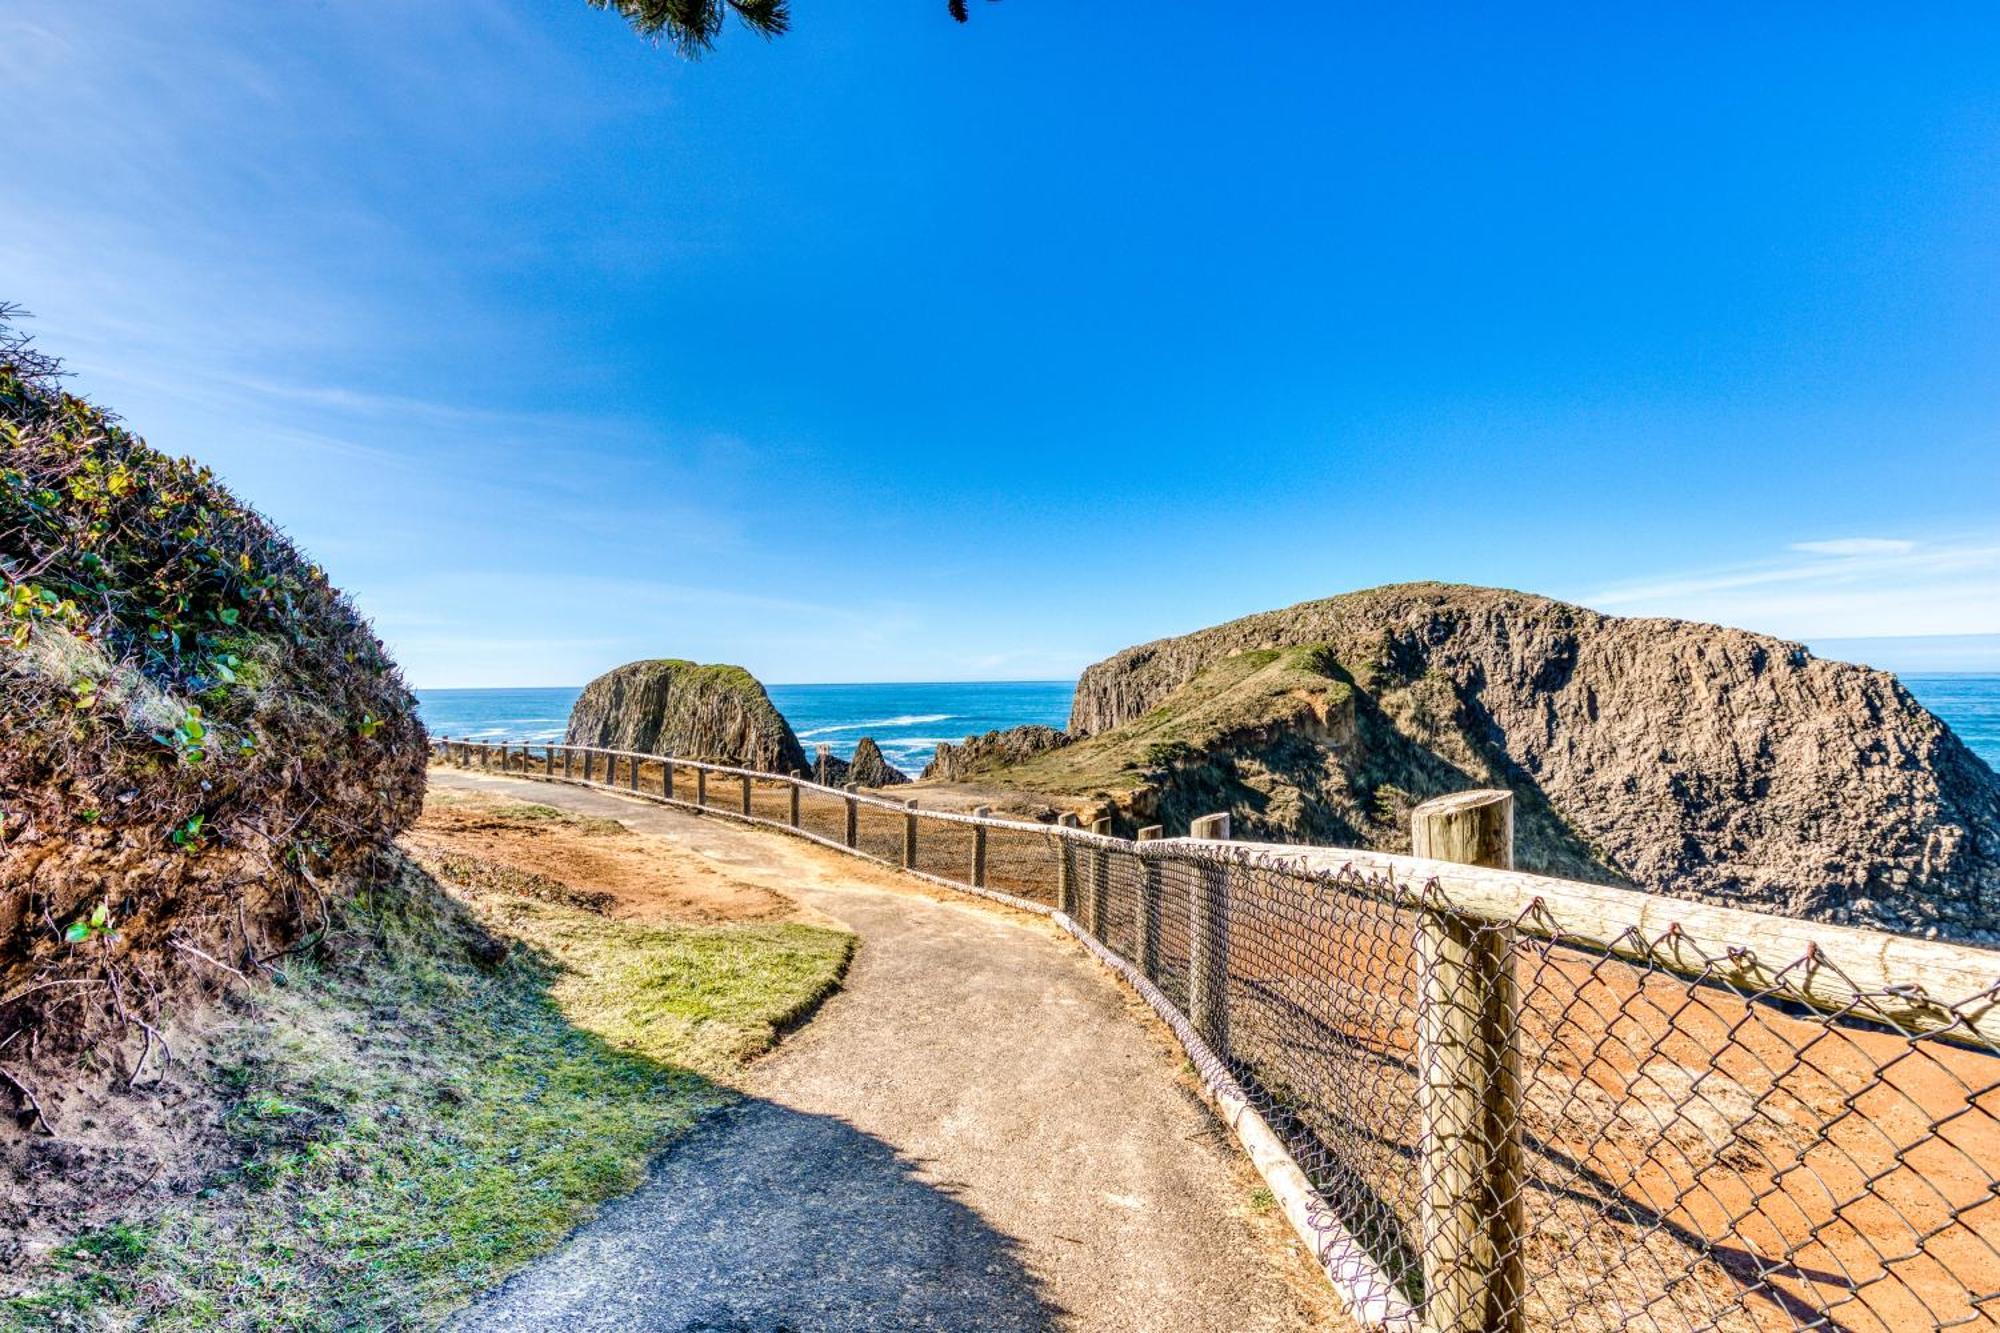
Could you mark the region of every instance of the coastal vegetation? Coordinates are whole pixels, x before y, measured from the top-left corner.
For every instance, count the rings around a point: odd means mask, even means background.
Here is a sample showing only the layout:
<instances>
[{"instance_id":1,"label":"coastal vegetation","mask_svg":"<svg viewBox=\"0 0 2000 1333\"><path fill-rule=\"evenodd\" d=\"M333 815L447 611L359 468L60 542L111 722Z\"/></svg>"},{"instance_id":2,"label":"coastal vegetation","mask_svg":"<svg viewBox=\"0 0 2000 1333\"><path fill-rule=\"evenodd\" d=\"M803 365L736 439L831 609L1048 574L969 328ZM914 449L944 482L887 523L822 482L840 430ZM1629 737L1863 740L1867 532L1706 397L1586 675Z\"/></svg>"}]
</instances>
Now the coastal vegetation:
<instances>
[{"instance_id":1,"label":"coastal vegetation","mask_svg":"<svg viewBox=\"0 0 2000 1333\"><path fill-rule=\"evenodd\" d=\"M171 1053L150 1020L174 995L221 989L325 945L350 884L420 808L426 745L410 692L368 624L312 560L196 462L156 452L107 410L62 391L56 367L14 340L0 371L0 577L4 577L0 775L0 1046L8 1095L42 1136L51 1133L77 1080L100 1076L128 1086L159 1071Z\"/></svg>"}]
</instances>

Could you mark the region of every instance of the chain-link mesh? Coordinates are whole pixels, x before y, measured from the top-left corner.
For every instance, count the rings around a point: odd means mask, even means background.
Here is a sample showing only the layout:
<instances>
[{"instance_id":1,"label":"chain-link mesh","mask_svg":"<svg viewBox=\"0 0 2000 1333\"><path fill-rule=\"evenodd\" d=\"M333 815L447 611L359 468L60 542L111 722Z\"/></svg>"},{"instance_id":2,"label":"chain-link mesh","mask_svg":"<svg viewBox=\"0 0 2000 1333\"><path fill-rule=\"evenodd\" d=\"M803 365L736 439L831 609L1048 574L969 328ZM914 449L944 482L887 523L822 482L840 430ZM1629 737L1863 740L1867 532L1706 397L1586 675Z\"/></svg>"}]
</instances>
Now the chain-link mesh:
<instances>
[{"instance_id":1,"label":"chain-link mesh","mask_svg":"<svg viewBox=\"0 0 2000 1333\"><path fill-rule=\"evenodd\" d=\"M1309 1235L1346 1297L1386 1326L1440 1333L1498 1330L1881 1330L2000 1328L2000 1048L1991 1025L2000 993L1933 998L1925 1023L1911 1021L1910 987L1855 988L1838 1009L1796 980L1816 959L1766 961L1754 990L1736 961L1759 940L1597 939L1565 926L1560 902L1542 899L1512 922L1469 915L1431 885L1348 869L1326 873L1209 843L1132 843L1077 831L916 811L890 801L777 778L753 782L750 816L948 882L1058 909L1148 984L1210 1081L1236 1088L1282 1141L1311 1188ZM708 809L741 814L740 779L719 772L706 779ZM505 771L561 777L564 757L516 752ZM500 770L490 747L447 745L451 761ZM591 780L624 789L629 764L608 773L600 753ZM675 799L694 801L694 769L679 768ZM659 796L658 764L644 763L640 790Z\"/></svg>"}]
</instances>

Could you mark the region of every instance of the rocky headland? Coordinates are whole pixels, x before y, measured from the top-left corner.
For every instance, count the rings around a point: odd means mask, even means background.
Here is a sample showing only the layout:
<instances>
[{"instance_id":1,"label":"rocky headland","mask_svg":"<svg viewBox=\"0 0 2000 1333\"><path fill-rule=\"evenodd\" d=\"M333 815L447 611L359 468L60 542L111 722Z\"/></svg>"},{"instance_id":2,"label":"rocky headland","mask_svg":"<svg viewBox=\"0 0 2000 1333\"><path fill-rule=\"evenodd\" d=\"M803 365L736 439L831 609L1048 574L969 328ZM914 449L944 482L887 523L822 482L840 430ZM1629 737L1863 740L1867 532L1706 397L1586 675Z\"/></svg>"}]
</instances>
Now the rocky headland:
<instances>
[{"instance_id":1,"label":"rocky headland","mask_svg":"<svg viewBox=\"0 0 2000 1333\"><path fill-rule=\"evenodd\" d=\"M1476 786L1506 786L1517 793L1518 857L1523 868L1801 916L1970 939L2000 938L2000 779L1887 672L1815 658L1800 645L1748 632L1672 620L1613 617L1521 592L1412 583L1319 600L1126 649L1083 673L1067 734L1020 728L941 748L926 779L1097 806L1127 827L1231 810L1239 836L1408 850L1408 810L1429 797Z\"/></svg>"}]
</instances>

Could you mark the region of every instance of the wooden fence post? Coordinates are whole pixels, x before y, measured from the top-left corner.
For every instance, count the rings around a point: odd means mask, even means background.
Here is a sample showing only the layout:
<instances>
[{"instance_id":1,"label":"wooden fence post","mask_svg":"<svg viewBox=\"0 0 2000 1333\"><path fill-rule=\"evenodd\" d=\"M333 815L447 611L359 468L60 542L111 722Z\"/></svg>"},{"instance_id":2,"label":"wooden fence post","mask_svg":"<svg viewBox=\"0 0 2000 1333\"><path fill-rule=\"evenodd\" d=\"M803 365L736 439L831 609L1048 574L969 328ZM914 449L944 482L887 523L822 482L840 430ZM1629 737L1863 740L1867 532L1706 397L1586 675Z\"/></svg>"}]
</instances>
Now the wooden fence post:
<instances>
[{"instance_id":1,"label":"wooden fence post","mask_svg":"<svg viewBox=\"0 0 2000 1333\"><path fill-rule=\"evenodd\" d=\"M1229 925L1228 914L1229 866L1224 855L1212 853L1196 864L1197 871L1190 898L1190 931L1189 1016L1195 1029L1220 1058L1228 1059L1228 1007ZM1226 841L1230 835L1230 815L1222 813L1197 818L1190 824L1190 837Z\"/></svg>"},{"instance_id":2,"label":"wooden fence post","mask_svg":"<svg viewBox=\"0 0 2000 1333\"><path fill-rule=\"evenodd\" d=\"M905 801L906 814L903 843L902 862L904 868L914 870L917 865L918 827L918 802L915 798Z\"/></svg>"},{"instance_id":3,"label":"wooden fence post","mask_svg":"<svg viewBox=\"0 0 2000 1333\"><path fill-rule=\"evenodd\" d=\"M641 761L634 756L628 760L629 769L628 780L629 789L635 792L639 790Z\"/></svg>"},{"instance_id":4,"label":"wooden fence post","mask_svg":"<svg viewBox=\"0 0 2000 1333\"><path fill-rule=\"evenodd\" d=\"M848 849L858 849L858 802L853 794L854 783L844 784L845 816L844 842Z\"/></svg>"},{"instance_id":5,"label":"wooden fence post","mask_svg":"<svg viewBox=\"0 0 2000 1333\"><path fill-rule=\"evenodd\" d=\"M1427 1333L1516 1333L1522 1327L1524 1296L1522 1170L1518 1120L1520 1089L1517 980L1512 958L1513 926L1440 910L1418 912L1418 1100L1422 1149L1420 1216ZM1413 855L1499 869L1513 869L1513 797L1508 791L1472 791L1442 797L1412 811Z\"/></svg>"},{"instance_id":6,"label":"wooden fence post","mask_svg":"<svg viewBox=\"0 0 2000 1333\"><path fill-rule=\"evenodd\" d=\"M746 774L741 777L740 813L746 817L752 814L752 778Z\"/></svg>"},{"instance_id":7,"label":"wooden fence post","mask_svg":"<svg viewBox=\"0 0 2000 1333\"><path fill-rule=\"evenodd\" d=\"M562 775L566 781L573 778L573 772L574 752L566 742L562 754Z\"/></svg>"},{"instance_id":8,"label":"wooden fence post","mask_svg":"<svg viewBox=\"0 0 2000 1333\"><path fill-rule=\"evenodd\" d=\"M1076 861L1074 844L1070 839L1058 836L1058 862L1057 905L1059 910L1074 919L1078 910L1076 880ZM1058 815L1057 824L1065 828L1081 828L1081 820L1071 812Z\"/></svg>"},{"instance_id":9,"label":"wooden fence post","mask_svg":"<svg viewBox=\"0 0 2000 1333\"><path fill-rule=\"evenodd\" d=\"M1161 917L1159 900L1160 868L1156 859L1142 856L1137 908L1138 955L1136 962L1142 974L1149 980L1157 980ZM1143 843L1164 838L1164 828L1158 824L1141 828L1137 831L1137 841Z\"/></svg>"},{"instance_id":10,"label":"wooden fence post","mask_svg":"<svg viewBox=\"0 0 2000 1333\"><path fill-rule=\"evenodd\" d=\"M797 782L788 784L788 815L790 827L795 829L801 827L801 788Z\"/></svg>"},{"instance_id":11,"label":"wooden fence post","mask_svg":"<svg viewBox=\"0 0 2000 1333\"><path fill-rule=\"evenodd\" d=\"M551 744L544 747L544 763L543 768L545 777L552 777L554 772L554 761L555 747Z\"/></svg>"},{"instance_id":12,"label":"wooden fence post","mask_svg":"<svg viewBox=\"0 0 2000 1333\"><path fill-rule=\"evenodd\" d=\"M671 801L675 798L675 767L671 757L664 757L663 761L662 786L662 796Z\"/></svg>"},{"instance_id":13,"label":"wooden fence post","mask_svg":"<svg viewBox=\"0 0 2000 1333\"><path fill-rule=\"evenodd\" d=\"M974 839L971 873L971 882L974 887L983 888L987 886L988 830L984 824L973 825ZM973 811L974 817L983 819L991 816L991 806L978 806Z\"/></svg>"},{"instance_id":14,"label":"wooden fence post","mask_svg":"<svg viewBox=\"0 0 2000 1333\"><path fill-rule=\"evenodd\" d=\"M1102 940L1105 933L1108 914L1109 882L1109 852L1104 846L1094 844L1088 850L1088 878L1085 888L1086 928ZM1108 816L1093 821L1090 827L1092 833L1106 837L1112 836L1112 821Z\"/></svg>"}]
</instances>

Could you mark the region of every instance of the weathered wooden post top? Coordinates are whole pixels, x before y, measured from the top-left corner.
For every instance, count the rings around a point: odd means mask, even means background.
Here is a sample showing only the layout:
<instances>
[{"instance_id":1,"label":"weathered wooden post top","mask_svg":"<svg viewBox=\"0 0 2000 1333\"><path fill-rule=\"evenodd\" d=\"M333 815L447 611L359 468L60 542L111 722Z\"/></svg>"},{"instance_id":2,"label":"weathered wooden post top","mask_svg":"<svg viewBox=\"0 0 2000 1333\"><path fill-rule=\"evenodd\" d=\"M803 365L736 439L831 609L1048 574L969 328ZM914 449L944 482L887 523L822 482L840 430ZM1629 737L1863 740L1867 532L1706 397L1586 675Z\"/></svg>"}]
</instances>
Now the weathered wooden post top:
<instances>
[{"instance_id":1,"label":"weathered wooden post top","mask_svg":"<svg viewBox=\"0 0 2000 1333\"><path fill-rule=\"evenodd\" d=\"M1469 865L1503 869L1514 869L1514 803L1510 790L1477 790L1452 794L1424 803L1412 812L1412 852L1414 856Z\"/></svg>"}]
</instances>

